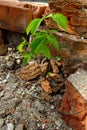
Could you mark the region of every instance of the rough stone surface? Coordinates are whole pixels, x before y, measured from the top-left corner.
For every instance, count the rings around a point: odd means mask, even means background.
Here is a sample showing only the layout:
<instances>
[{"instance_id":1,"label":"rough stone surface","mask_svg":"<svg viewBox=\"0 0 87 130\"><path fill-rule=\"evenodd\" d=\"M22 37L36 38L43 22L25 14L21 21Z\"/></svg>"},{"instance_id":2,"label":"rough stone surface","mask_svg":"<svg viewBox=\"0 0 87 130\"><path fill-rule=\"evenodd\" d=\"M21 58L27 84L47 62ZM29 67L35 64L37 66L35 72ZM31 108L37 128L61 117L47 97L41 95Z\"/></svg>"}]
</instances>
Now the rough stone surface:
<instances>
[{"instance_id":1,"label":"rough stone surface","mask_svg":"<svg viewBox=\"0 0 87 130\"><path fill-rule=\"evenodd\" d=\"M8 123L7 126L7 130L13 130L14 129L14 125L12 123Z\"/></svg>"},{"instance_id":2,"label":"rough stone surface","mask_svg":"<svg viewBox=\"0 0 87 130\"><path fill-rule=\"evenodd\" d=\"M32 2L30 3L31 5L33 17L33 20L35 18L39 18L43 16L44 13L46 8L47 8L48 4L44 3L36 2Z\"/></svg>"},{"instance_id":3,"label":"rough stone surface","mask_svg":"<svg viewBox=\"0 0 87 130\"><path fill-rule=\"evenodd\" d=\"M48 63L41 64L39 65L36 61L32 61L34 62L28 63L30 64L21 69L21 72L18 74L19 76L20 77L24 80L26 81L34 79L38 77L39 75L47 73L46 72L48 67Z\"/></svg>"},{"instance_id":4,"label":"rough stone surface","mask_svg":"<svg viewBox=\"0 0 87 130\"><path fill-rule=\"evenodd\" d=\"M0 129L2 127L4 123L4 119L1 118L0 121Z\"/></svg>"},{"instance_id":5,"label":"rough stone surface","mask_svg":"<svg viewBox=\"0 0 87 130\"><path fill-rule=\"evenodd\" d=\"M15 129L16 130L23 130L23 124L18 124Z\"/></svg>"},{"instance_id":6,"label":"rough stone surface","mask_svg":"<svg viewBox=\"0 0 87 130\"><path fill-rule=\"evenodd\" d=\"M87 99L87 72L86 71L82 69L83 70L79 69L76 73L71 75L68 77L68 81L72 83L73 85L77 90L83 97L86 101Z\"/></svg>"},{"instance_id":7,"label":"rough stone surface","mask_svg":"<svg viewBox=\"0 0 87 130\"><path fill-rule=\"evenodd\" d=\"M26 28L29 23L32 19L32 18L36 18L41 17L45 10L47 6L47 4L43 3L45 4L38 3L28 2L12 1L5 1L1 0L0 3L0 28L5 29L12 31L13 31L21 33L25 33ZM3 14L2 12L3 9Z\"/></svg>"},{"instance_id":8,"label":"rough stone surface","mask_svg":"<svg viewBox=\"0 0 87 130\"><path fill-rule=\"evenodd\" d=\"M87 0L81 1L83 0L76 1L78 0L60 0L62 1L56 0L49 0L49 6L45 11L45 15L52 13L61 13L66 16L68 20L67 27L67 33L64 33L62 29L55 23L50 19L45 20L46 26L52 29L57 28L59 33L57 33L56 36L59 43L61 49L60 53L61 54L63 58L71 60L80 61L87 61L87 29L87 8L86 10L87 4ZM53 56L56 55L60 54L59 53L52 47L51 51ZM77 16L78 14L78 18Z\"/></svg>"},{"instance_id":9,"label":"rough stone surface","mask_svg":"<svg viewBox=\"0 0 87 130\"><path fill-rule=\"evenodd\" d=\"M74 71L78 66L73 62L74 66L69 62L70 63L69 66L62 64L62 62L58 62L59 70L59 74L49 76L50 77L43 75L39 76L39 77L29 81L25 81L20 78L19 79L17 75L18 73L22 69L23 65L20 61L20 65L16 63L14 66L14 68L10 70L7 66L8 61L20 59L21 61L21 56L19 52L13 51L11 47L10 49L8 46L8 51L7 55L3 56L0 56L0 95L1 93L0 102L0 119L4 119L4 123L0 130L7 130L7 126L10 126L7 124L11 124L12 128L11 126L12 130L14 125L14 130L18 128L19 125L23 126L23 129L26 130L39 130L43 129L50 130L65 130L66 128L70 130L74 130L73 129L67 126L61 118L59 113L56 111L58 110L61 103L62 95L64 92L64 83L62 86L60 90L58 90L62 82L64 82L63 78L67 75ZM40 83L45 77L50 83L53 91L52 94L45 93L41 86ZM49 73L50 69L50 66L49 69L47 70ZM64 74L60 74L62 72L64 72ZM52 72L53 72L52 68L51 71ZM45 63L45 61L42 62ZM14 47L14 42L13 45ZM71 67L72 65L72 69Z\"/></svg>"},{"instance_id":10,"label":"rough stone surface","mask_svg":"<svg viewBox=\"0 0 87 130\"><path fill-rule=\"evenodd\" d=\"M71 60L78 61L87 62L87 40L82 38L75 35L74 35L63 33L59 32L61 33L56 33L55 35L59 43L60 47L60 54L62 57L62 58L66 59L67 57L67 60ZM51 49L53 54L54 56L54 54L58 55L58 51L57 53L54 49Z\"/></svg>"},{"instance_id":11,"label":"rough stone surface","mask_svg":"<svg viewBox=\"0 0 87 130\"><path fill-rule=\"evenodd\" d=\"M0 28L5 29L12 31L24 33L26 28L28 24L32 19L32 12L31 8L27 7L29 8L24 7L25 4L21 4L20 2L13 2L5 1L7 2L3 1L0 1ZM2 12L3 9L3 14Z\"/></svg>"},{"instance_id":12,"label":"rough stone surface","mask_svg":"<svg viewBox=\"0 0 87 130\"><path fill-rule=\"evenodd\" d=\"M76 130L86 130L87 128L86 122L87 120L86 121L87 113L87 91L86 93L87 89L87 71L83 69L79 69L73 74L71 74L68 78L67 82L66 83L66 91L63 98L62 103L61 111L62 113L62 119L64 119L66 123Z\"/></svg>"},{"instance_id":13,"label":"rough stone surface","mask_svg":"<svg viewBox=\"0 0 87 130\"><path fill-rule=\"evenodd\" d=\"M55 0L57 1L53 0L49 0L49 6L51 10L51 12L56 13L61 13L67 17L69 21L69 22L68 24L72 27L70 28L79 34L79 35L84 37L87 38L87 7L86 9L87 5L87 0L81 1L83 0L76 1L78 0L60 0L62 1Z\"/></svg>"}]
</instances>

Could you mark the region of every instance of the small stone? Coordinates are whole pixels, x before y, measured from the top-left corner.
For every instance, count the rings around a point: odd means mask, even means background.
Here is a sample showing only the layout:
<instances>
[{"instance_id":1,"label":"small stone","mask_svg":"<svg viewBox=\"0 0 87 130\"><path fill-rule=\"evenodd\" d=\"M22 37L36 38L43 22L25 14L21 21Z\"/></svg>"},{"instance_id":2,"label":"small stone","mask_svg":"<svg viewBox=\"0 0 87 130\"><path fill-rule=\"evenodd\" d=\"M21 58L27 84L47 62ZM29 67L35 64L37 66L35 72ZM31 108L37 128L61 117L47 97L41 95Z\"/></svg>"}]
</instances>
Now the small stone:
<instances>
[{"instance_id":1,"label":"small stone","mask_svg":"<svg viewBox=\"0 0 87 130\"><path fill-rule=\"evenodd\" d=\"M37 107L38 111L44 111L44 105L39 102L41 101L36 100L35 105Z\"/></svg>"},{"instance_id":2,"label":"small stone","mask_svg":"<svg viewBox=\"0 0 87 130\"><path fill-rule=\"evenodd\" d=\"M8 47L8 51L12 51L12 48Z\"/></svg>"},{"instance_id":3,"label":"small stone","mask_svg":"<svg viewBox=\"0 0 87 130\"><path fill-rule=\"evenodd\" d=\"M17 82L15 81L17 80L14 74L9 72L6 77L6 80L11 81L11 83Z\"/></svg>"},{"instance_id":4,"label":"small stone","mask_svg":"<svg viewBox=\"0 0 87 130\"><path fill-rule=\"evenodd\" d=\"M7 130L14 130L14 125L12 123L8 123L7 126Z\"/></svg>"},{"instance_id":5,"label":"small stone","mask_svg":"<svg viewBox=\"0 0 87 130\"><path fill-rule=\"evenodd\" d=\"M0 121L0 129L2 127L4 123L4 119L1 118Z\"/></svg>"},{"instance_id":6,"label":"small stone","mask_svg":"<svg viewBox=\"0 0 87 130\"><path fill-rule=\"evenodd\" d=\"M15 129L16 130L23 130L23 124L18 124Z\"/></svg>"},{"instance_id":7,"label":"small stone","mask_svg":"<svg viewBox=\"0 0 87 130\"><path fill-rule=\"evenodd\" d=\"M59 120L56 120L55 123L57 126L57 127L61 128L59 127L62 126L63 122L60 118Z\"/></svg>"},{"instance_id":8,"label":"small stone","mask_svg":"<svg viewBox=\"0 0 87 130\"><path fill-rule=\"evenodd\" d=\"M8 61L6 64L8 69L10 70L14 69L15 63L15 61L13 59L12 61Z\"/></svg>"},{"instance_id":9,"label":"small stone","mask_svg":"<svg viewBox=\"0 0 87 130\"><path fill-rule=\"evenodd\" d=\"M22 62L21 61L20 59L17 59L16 62L18 65Z\"/></svg>"},{"instance_id":10,"label":"small stone","mask_svg":"<svg viewBox=\"0 0 87 130\"><path fill-rule=\"evenodd\" d=\"M46 129L45 128L45 125L47 124L43 124L42 126L42 130Z\"/></svg>"},{"instance_id":11,"label":"small stone","mask_svg":"<svg viewBox=\"0 0 87 130\"><path fill-rule=\"evenodd\" d=\"M54 109L56 107L53 105L51 105L51 109Z\"/></svg>"},{"instance_id":12,"label":"small stone","mask_svg":"<svg viewBox=\"0 0 87 130\"><path fill-rule=\"evenodd\" d=\"M73 74L72 74L68 77L68 81L72 83L74 87L78 90L83 97L87 100L87 71L86 71L83 69L79 69Z\"/></svg>"},{"instance_id":13,"label":"small stone","mask_svg":"<svg viewBox=\"0 0 87 130\"><path fill-rule=\"evenodd\" d=\"M0 130L7 130L6 125L2 127L1 126Z\"/></svg>"},{"instance_id":14,"label":"small stone","mask_svg":"<svg viewBox=\"0 0 87 130\"><path fill-rule=\"evenodd\" d=\"M1 91L0 93L0 97L3 97L4 95L4 91Z\"/></svg>"},{"instance_id":15,"label":"small stone","mask_svg":"<svg viewBox=\"0 0 87 130\"><path fill-rule=\"evenodd\" d=\"M2 117L5 112L4 110L0 109L0 117Z\"/></svg>"},{"instance_id":16,"label":"small stone","mask_svg":"<svg viewBox=\"0 0 87 130\"><path fill-rule=\"evenodd\" d=\"M7 62L8 60L9 62L9 56L6 56L4 60Z\"/></svg>"}]
</instances>

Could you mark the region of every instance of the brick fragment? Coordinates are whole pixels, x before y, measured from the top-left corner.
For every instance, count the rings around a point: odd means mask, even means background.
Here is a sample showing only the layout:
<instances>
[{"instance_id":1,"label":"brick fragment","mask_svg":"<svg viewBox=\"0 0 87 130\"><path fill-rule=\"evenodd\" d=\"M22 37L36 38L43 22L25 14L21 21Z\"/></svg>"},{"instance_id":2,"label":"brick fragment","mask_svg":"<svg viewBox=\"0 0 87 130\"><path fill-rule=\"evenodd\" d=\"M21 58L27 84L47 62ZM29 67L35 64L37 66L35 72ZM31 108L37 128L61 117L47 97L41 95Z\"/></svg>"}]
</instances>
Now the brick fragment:
<instances>
[{"instance_id":1,"label":"brick fragment","mask_svg":"<svg viewBox=\"0 0 87 130\"><path fill-rule=\"evenodd\" d=\"M46 8L47 8L48 4L42 3L44 4L42 4L38 2L34 2L36 3L32 2L32 6L33 18L39 18L43 16L41 15L43 15Z\"/></svg>"},{"instance_id":2,"label":"brick fragment","mask_svg":"<svg viewBox=\"0 0 87 130\"><path fill-rule=\"evenodd\" d=\"M87 62L87 40L85 39L81 39L79 36L67 34L62 32L59 32L55 34L56 37L58 41L60 48L59 54L58 51L56 52L57 51L52 48L51 50L53 50L51 52L53 56L54 54L57 55L61 55L63 59L66 59L67 57L67 60L73 60L78 61Z\"/></svg>"},{"instance_id":3,"label":"brick fragment","mask_svg":"<svg viewBox=\"0 0 87 130\"><path fill-rule=\"evenodd\" d=\"M87 74L86 70L82 69L78 69L75 73L70 76L69 77L66 83L66 91L63 98L62 102L61 111L62 115L62 119L66 122L66 124L70 126L76 130L87 130L87 121L86 123L87 119L87 94L86 92L87 90L85 90L87 83Z\"/></svg>"},{"instance_id":4,"label":"brick fragment","mask_svg":"<svg viewBox=\"0 0 87 130\"><path fill-rule=\"evenodd\" d=\"M87 0L77 0L79 1L75 0L60 0L62 1L56 0L57 1L53 0L49 0L49 8L50 8L48 12L48 9L46 14L49 13L61 13L67 17L69 26L67 32L69 33L76 34L73 32L75 32L81 36L85 38L87 38L87 7L86 9L87 5ZM50 27L56 27L56 26L53 21L49 22L51 23L50 26L48 22L50 21L46 21L46 24ZM54 26L51 26L52 25Z\"/></svg>"},{"instance_id":5,"label":"brick fragment","mask_svg":"<svg viewBox=\"0 0 87 130\"><path fill-rule=\"evenodd\" d=\"M25 3L17 2L1 1L0 2L0 28L5 29L12 31L18 32L20 33L24 33L26 28L28 24L32 19L32 12L31 8L28 8L24 7Z\"/></svg>"},{"instance_id":6,"label":"brick fragment","mask_svg":"<svg viewBox=\"0 0 87 130\"><path fill-rule=\"evenodd\" d=\"M1 0L0 3L0 28L5 29L12 31L18 32L21 33L25 33L26 28L29 23L32 19L42 17L43 14L47 6L47 4L36 3L32 2L26 2L12 1L14 2L7 1L3 1Z\"/></svg>"}]
</instances>

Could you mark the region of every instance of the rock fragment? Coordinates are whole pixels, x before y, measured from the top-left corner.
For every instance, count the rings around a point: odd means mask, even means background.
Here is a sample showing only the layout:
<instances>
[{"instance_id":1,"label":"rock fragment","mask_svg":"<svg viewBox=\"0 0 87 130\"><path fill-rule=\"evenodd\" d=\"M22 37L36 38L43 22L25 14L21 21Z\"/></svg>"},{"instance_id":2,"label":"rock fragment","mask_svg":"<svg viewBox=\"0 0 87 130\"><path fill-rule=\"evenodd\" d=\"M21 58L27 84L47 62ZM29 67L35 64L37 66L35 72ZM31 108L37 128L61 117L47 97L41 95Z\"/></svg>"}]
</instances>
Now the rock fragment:
<instances>
[{"instance_id":1,"label":"rock fragment","mask_svg":"<svg viewBox=\"0 0 87 130\"><path fill-rule=\"evenodd\" d=\"M81 68L78 69L78 70L69 76L66 82L66 91L63 98L62 103L61 109L62 119L70 126L76 130L86 130L87 128L87 124L86 126L87 120L87 71Z\"/></svg>"}]
</instances>

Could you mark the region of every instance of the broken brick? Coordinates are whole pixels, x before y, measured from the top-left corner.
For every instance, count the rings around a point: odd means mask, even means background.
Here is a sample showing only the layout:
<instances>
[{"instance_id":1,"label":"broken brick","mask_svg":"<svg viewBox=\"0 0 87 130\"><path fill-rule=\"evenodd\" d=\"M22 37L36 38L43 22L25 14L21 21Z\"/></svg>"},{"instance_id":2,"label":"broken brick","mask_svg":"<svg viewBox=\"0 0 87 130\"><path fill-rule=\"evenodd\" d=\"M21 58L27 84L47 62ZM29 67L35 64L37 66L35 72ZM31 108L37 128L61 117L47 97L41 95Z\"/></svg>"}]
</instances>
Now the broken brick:
<instances>
[{"instance_id":1,"label":"broken brick","mask_svg":"<svg viewBox=\"0 0 87 130\"><path fill-rule=\"evenodd\" d=\"M41 86L44 90L46 92L50 94L51 92L52 94L52 90L50 84L48 80L44 80L42 81L41 82Z\"/></svg>"},{"instance_id":2,"label":"broken brick","mask_svg":"<svg viewBox=\"0 0 87 130\"><path fill-rule=\"evenodd\" d=\"M72 35L75 31L76 32L81 36L87 38L87 7L86 9L87 5L87 0L78 0L80 1L75 0L71 1L73 0L60 0L62 1L56 0L57 1L53 0L49 0L49 8L50 8L49 12L48 11L47 9L47 11L49 14L50 12L53 13L61 13L67 17L68 21L68 22L70 26L68 30L68 33L72 33ZM51 21L49 22L52 24L47 23L47 26L48 24L50 28L50 26L51 25L54 25L52 26L51 27L54 27L56 25Z\"/></svg>"},{"instance_id":3,"label":"broken brick","mask_svg":"<svg viewBox=\"0 0 87 130\"><path fill-rule=\"evenodd\" d=\"M70 126L76 130L87 130L87 126L86 124L87 118L86 120L87 114L87 96L86 89L85 89L87 86L87 73L84 69L80 68L82 69L78 69L74 74L72 74L69 76L67 81L66 82L66 91L63 98L62 102L61 111L62 118L66 123L66 124Z\"/></svg>"},{"instance_id":4,"label":"broken brick","mask_svg":"<svg viewBox=\"0 0 87 130\"><path fill-rule=\"evenodd\" d=\"M32 19L41 17L43 14L47 6L47 4L43 4L31 2L21 2L17 1L13 2L5 1L0 1L0 28L5 29L12 31L18 32L21 33L25 33L26 28L28 24L29 24Z\"/></svg>"},{"instance_id":5,"label":"broken brick","mask_svg":"<svg viewBox=\"0 0 87 130\"><path fill-rule=\"evenodd\" d=\"M19 75L19 77L26 81L35 79L36 78L41 75L46 73L47 71L48 66L48 62L46 62L42 64L38 64L37 61L33 61L31 62L27 65L22 68L18 75Z\"/></svg>"},{"instance_id":6,"label":"broken brick","mask_svg":"<svg viewBox=\"0 0 87 130\"><path fill-rule=\"evenodd\" d=\"M49 4L42 3L42 4L38 2L31 2L32 9L33 19L35 18L39 18L43 16L44 12L48 5Z\"/></svg>"},{"instance_id":7,"label":"broken brick","mask_svg":"<svg viewBox=\"0 0 87 130\"><path fill-rule=\"evenodd\" d=\"M32 19L32 12L31 8L27 8L23 6L26 4L19 2L14 2L4 1L0 1L0 28L5 29L12 31L18 32L20 33L24 33L27 26Z\"/></svg>"}]
</instances>

